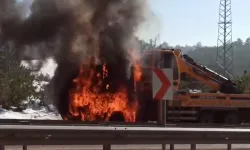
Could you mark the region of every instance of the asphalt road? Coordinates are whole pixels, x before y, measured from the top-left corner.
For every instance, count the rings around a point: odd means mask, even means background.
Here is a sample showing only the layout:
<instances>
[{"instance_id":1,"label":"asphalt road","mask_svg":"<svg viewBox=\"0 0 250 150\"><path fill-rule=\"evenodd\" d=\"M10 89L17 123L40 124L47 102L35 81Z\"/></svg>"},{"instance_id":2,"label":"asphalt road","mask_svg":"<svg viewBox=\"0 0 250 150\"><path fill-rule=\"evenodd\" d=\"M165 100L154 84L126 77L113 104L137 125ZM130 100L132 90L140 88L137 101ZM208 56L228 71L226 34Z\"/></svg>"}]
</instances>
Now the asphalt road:
<instances>
[{"instance_id":1,"label":"asphalt road","mask_svg":"<svg viewBox=\"0 0 250 150\"><path fill-rule=\"evenodd\" d=\"M61 145L59 146L28 146L28 150L101 150L102 148L102 146L67 146ZM111 147L114 150L159 150L161 149L161 145L122 145L116 146L116 145ZM203 144L198 144L197 147L197 149L202 150L226 150L227 148L227 146L225 145L217 144L210 144L212 145L207 144L201 145ZM237 150L250 149L250 145L244 145L241 144L237 145L233 145L232 148L233 150ZM175 149L180 150L186 150L190 149L190 146L188 145L177 145L176 144ZM22 150L22 147L20 146L7 146L6 145L5 150ZM167 149L169 149L169 145L167 145Z\"/></svg>"}]
</instances>

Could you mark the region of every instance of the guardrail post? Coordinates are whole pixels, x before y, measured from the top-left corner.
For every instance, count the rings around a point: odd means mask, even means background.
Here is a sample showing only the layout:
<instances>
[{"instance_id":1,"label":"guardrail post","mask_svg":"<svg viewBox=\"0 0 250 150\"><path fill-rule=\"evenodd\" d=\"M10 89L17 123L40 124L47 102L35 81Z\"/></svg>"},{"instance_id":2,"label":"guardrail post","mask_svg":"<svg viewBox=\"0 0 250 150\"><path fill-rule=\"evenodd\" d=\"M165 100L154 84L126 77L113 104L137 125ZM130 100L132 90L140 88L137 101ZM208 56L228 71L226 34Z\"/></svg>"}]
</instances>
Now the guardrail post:
<instances>
[{"instance_id":1,"label":"guardrail post","mask_svg":"<svg viewBox=\"0 0 250 150\"><path fill-rule=\"evenodd\" d=\"M227 150L231 150L232 149L232 145L231 144L227 144Z\"/></svg>"},{"instance_id":2,"label":"guardrail post","mask_svg":"<svg viewBox=\"0 0 250 150\"><path fill-rule=\"evenodd\" d=\"M5 150L5 146L4 145L0 145L0 150Z\"/></svg>"},{"instance_id":3,"label":"guardrail post","mask_svg":"<svg viewBox=\"0 0 250 150\"><path fill-rule=\"evenodd\" d=\"M166 150L166 144L162 144L162 150Z\"/></svg>"},{"instance_id":4,"label":"guardrail post","mask_svg":"<svg viewBox=\"0 0 250 150\"><path fill-rule=\"evenodd\" d=\"M167 112L166 108L167 110L166 106L167 108L167 104L166 100L162 100L162 118L163 116L162 121L164 128L166 126Z\"/></svg>"},{"instance_id":5,"label":"guardrail post","mask_svg":"<svg viewBox=\"0 0 250 150\"><path fill-rule=\"evenodd\" d=\"M166 108L167 104L166 106L166 100L162 100L161 106L162 104L161 108L162 106L162 126L165 127L166 125L166 116L167 118L166 112ZM162 150L166 150L166 145L164 142L162 145Z\"/></svg>"},{"instance_id":6,"label":"guardrail post","mask_svg":"<svg viewBox=\"0 0 250 150\"><path fill-rule=\"evenodd\" d=\"M190 150L191 149L192 150L196 150L196 144L191 144Z\"/></svg>"},{"instance_id":7,"label":"guardrail post","mask_svg":"<svg viewBox=\"0 0 250 150\"><path fill-rule=\"evenodd\" d=\"M111 150L111 145L110 144L107 144L103 145L103 150Z\"/></svg>"},{"instance_id":8,"label":"guardrail post","mask_svg":"<svg viewBox=\"0 0 250 150\"><path fill-rule=\"evenodd\" d=\"M170 150L174 150L174 144L170 144Z\"/></svg>"},{"instance_id":9,"label":"guardrail post","mask_svg":"<svg viewBox=\"0 0 250 150\"><path fill-rule=\"evenodd\" d=\"M23 145L23 150L27 150L27 145Z\"/></svg>"}]
</instances>

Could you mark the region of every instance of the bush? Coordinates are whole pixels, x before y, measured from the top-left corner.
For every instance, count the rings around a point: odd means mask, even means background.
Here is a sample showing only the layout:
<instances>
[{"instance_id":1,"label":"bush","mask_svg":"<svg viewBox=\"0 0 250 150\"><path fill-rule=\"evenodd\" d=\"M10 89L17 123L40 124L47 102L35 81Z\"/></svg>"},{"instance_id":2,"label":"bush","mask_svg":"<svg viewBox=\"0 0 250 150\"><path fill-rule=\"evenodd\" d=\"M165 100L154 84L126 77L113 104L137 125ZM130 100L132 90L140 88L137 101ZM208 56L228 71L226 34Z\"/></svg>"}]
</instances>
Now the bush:
<instances>
[{"instance_id":1,"label":"bush","mask_svg":"<svg viewBox=\"0 0 250 150\"><path fill-rule=\"evenodd\" d=\"M248 71L244 71L243 75L240 77L236 77L235 80L237 85L237 89L239 93L249 93L250 78L250 75L246 72Z\"/></svg>"},{"instance_id":2,"label":"bush","mask_svg":"<svg viewBox=\"0 0 250 150\"><path fill-rule=\"evenodd\" d=\"M36 75L32 74L31 70L22 66L21 65L21 61L17 59L17 50L10 44L12 43L6 43L8 44L2 46L0 49L0 105L2 105L2 107L6 109L10 109L12 107L16 107L18 111L19 110L24 110L25 106L23 102L31 98L35 99L41 97L42 93L41 91L36 91L37 88L35 84L34 86L34 82L37 78L38 77Z\"/></svg>"},{"instance_id":3,"label":"bush","mask_svg":"<svg viewBox=\"0 0 250 150\"><path fill-rule=\"evenodd\" d=\"M14 71L16 72L11 71L4 73L2 73L0 81L0 102L3 108L8 109L12 108L10 107L16 107L18 111L19 110L23 110L25 106L23 105L23 101L28 99L31 98L40 98L41 94L40 91L36 91L36 87L34 85L35 75L30 74L29 70L21 66L19 66L15 69L18 69L18 72Z\"/></svg>"}]
</instances>

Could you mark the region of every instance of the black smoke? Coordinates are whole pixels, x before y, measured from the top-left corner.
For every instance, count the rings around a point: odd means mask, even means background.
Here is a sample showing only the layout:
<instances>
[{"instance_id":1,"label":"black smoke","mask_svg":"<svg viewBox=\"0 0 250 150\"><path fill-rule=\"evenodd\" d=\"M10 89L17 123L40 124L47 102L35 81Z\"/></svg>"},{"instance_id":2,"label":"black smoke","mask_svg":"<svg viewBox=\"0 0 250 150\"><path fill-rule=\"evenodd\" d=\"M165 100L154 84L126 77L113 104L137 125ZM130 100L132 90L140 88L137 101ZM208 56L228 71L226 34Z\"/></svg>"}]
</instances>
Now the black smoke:
<instances>
[{"instance_id":1,"label":"black smoke","mask_svg":"<svg viewBox=\"0 0 250 150\"><path fill-rule=\"evenodd\" d=\"M11 41L19 50L18 52L20 59L32 60L33 59L40 59L42 62L50 57L54 58L58 66L56 70L55 75L52 80L52 87L59 112L62 107L67 107L63 99L63 93L67 92L67 88L71 84L72 80L78 73L80 64L87 62L94 56L97 62L101 63L106 62L110 64L114 64L113 68L118 68L116 71L116 77L122 80L126 78L129 65L131 61L129 55L128 49L135 46L135 41L134 33L137 29L139 25L143 20L147 5L147 0L32 0L23 0L23 2L17 2L14 0L0 0L0 45ZM28 12L27 9L28 2L32 2Z\"/></svg>"}]
</instances>

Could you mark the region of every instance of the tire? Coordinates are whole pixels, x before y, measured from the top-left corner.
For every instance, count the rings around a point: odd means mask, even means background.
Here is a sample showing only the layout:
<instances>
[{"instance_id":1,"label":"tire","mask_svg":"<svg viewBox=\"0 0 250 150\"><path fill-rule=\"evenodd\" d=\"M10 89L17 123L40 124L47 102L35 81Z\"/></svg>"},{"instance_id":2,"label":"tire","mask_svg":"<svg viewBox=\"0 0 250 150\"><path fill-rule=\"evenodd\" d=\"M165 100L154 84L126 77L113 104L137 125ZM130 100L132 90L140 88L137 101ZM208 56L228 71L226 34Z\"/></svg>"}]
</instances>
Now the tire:
<instances>
[{"instance_id":1,"label":"tire","mask_svg":"<svg viewBox=\"0 0 250 150\"><path fill-rule=\"evenodd\" d=\"M199 120L200 123L214 123L214 114L210 112L203 112L200 117Z\"/></svg>"},{"instance_id":2,"label":"tire","mask_svg":"<svg viewBox=\"0 0 250 150\"><path fill-rule=\"evenodd\" d=\"M238 124L239 122L239 121L238 117L236 113L229 113L225 116L224 123L229 124Z\"/></svg>"},{"instance_id":3,"label":"tire","mask_svg":"<svg viewBox=\"0 0 250 150\"><path fill-rule=\"evenodd\" d=\"M109 121L121 122L125 122L125 118L122 112L118 111L114 112L113 112L109 119Z\"/></svg>"}]
</instances>

